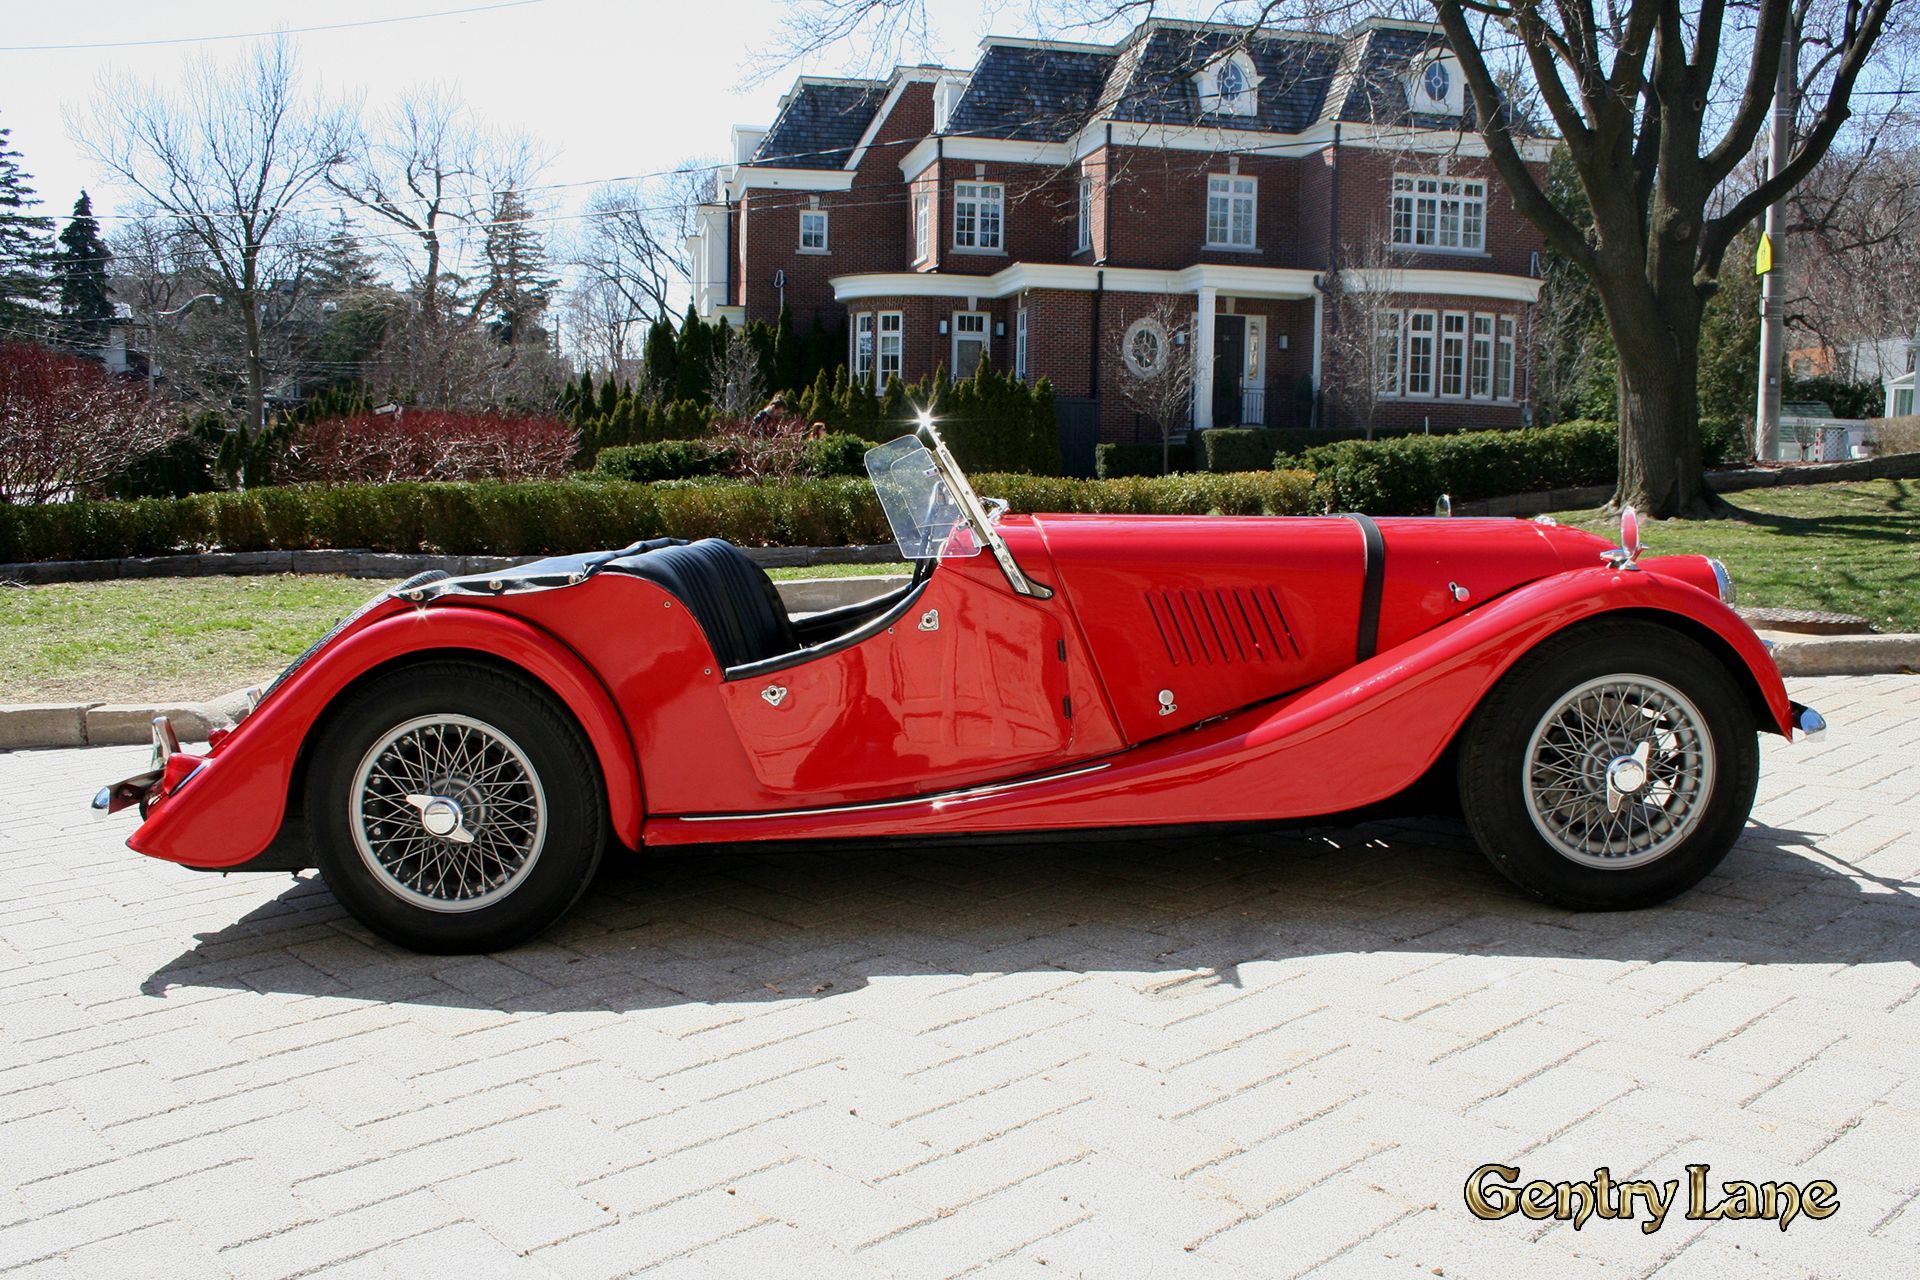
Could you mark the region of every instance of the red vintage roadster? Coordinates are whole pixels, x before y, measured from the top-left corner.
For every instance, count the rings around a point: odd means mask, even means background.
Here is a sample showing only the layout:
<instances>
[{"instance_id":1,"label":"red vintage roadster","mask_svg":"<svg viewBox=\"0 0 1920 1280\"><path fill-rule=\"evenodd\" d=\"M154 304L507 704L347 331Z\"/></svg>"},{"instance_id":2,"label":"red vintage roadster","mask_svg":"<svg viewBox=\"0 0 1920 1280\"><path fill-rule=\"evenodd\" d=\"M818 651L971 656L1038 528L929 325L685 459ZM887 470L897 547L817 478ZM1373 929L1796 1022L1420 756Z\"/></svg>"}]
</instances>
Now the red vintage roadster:
<instances>
[{"instance_id":1,"label":"red vintage roadster","mask_svg":"<svg viewBox=\"0 0 1920 1280\"><path fill-rule=\"evenodd\" d=\"M1543 520L1017 515L976 495L929 421L868 454L867 466L913 576L898 590L834 611L791 617L765 573L729 542L662 539L465 578L424 573L373 599L304 654L203 754L184 752L166 720L156 720L153 770L102 790L97 809L140 808L132 849L209 871L319 868L338 898L376 933L421 951L462 952L505 948L552 924L584 893L604 850L1294 820L1354 811L1448 772L1476 838L1499 869L1531 895L1577 909L1631 908L1659 902L1695 884L1722 859L1744 826L1756 791L1758 732L1818 732L1818 713L1790 702L1763 643L1728 606L1732 587L1718 562L1692 555L1641 560L1630 515L1620 545Z\"/></svg>"}]
</instances>

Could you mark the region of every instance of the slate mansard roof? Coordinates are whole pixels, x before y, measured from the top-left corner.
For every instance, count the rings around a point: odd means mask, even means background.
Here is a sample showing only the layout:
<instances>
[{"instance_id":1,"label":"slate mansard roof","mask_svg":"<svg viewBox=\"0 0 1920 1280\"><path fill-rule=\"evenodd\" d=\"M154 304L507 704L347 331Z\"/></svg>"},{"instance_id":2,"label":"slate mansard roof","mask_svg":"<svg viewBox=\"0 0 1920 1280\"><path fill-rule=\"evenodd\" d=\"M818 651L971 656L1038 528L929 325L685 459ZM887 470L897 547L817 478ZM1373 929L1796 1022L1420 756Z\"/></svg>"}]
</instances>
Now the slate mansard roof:
<instances>
[{"instance_id":1,"label":"slate mansard roof","mask_svg":"<svg viewBox=\"0 0 1920 1280\"><path fill-rule=\"evenodd\" d=\"M886 96L888 83L876 80L828 80L803 78L783 100L780 111L749 163L790 168L843 169Z\"/></svg>"},{"instance_id":2,"label":"slate mansard roof","mask_svg":"<svg viewBox=\"0 0 1920 1280\"><path fill-rule=\"evenodd\" d=\"M951 135L1047 142L1064 141L1096 119L1171 126L1206 125L1293 135L1322 122L1385 123L1435 129L1473 128L1471 101L1464 120L1412 113L1404 83L1409 66L1430 51L1447 48L1440 29L1422 24L1365 23L1342 35L1263 33L1248 37L1243 28L1153 19L1112 47L988 39L942 131ZM890 81L800 79L748 164L815 169L843 169L887 97ZM1244 48L1257 73L1256 114L1248 117L1204 113L1192 77L1219 57Z\"/></svg>"}]
</instances>

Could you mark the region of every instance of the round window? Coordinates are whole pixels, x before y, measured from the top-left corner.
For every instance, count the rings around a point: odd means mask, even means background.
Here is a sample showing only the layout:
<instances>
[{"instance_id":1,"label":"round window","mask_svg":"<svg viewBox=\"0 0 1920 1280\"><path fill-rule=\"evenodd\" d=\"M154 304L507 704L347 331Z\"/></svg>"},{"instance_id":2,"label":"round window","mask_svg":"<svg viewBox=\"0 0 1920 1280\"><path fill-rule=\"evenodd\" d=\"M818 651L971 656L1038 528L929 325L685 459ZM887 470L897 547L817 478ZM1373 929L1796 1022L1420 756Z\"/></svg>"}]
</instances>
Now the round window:
<instances>
[{"instance_id":1,"label":"round window","mask_svg":"<svg viewBox=\"0 0 1920 1280\"><path fill-rule=\"evenodd\" d=\"M1124 347L1125 363L1137 377L1150 378L1158 376L1165 368L1168 338L1164 328L1154 319L1142 319L1135 322L1127 332Z\"/></svg>"},{"instance_id":2,"label":"round window","mask_svg":"<svg viewBox=\"0 0 1920 1280\"><path fill-rule=\"evenodd\" d=\"M1220 101L1227 106L1237 104L1246 87L1244 74L1236 63L1228 62L1221 66L1217 76L1217 90Z\"/></svg>"},{"instance_id":3,"label":"round window","mask_svg":"<svg viewBox=\"0 0 1920 1280\"><path fill-rule=\"evenodd\" d=\"M1429 98L1437 102L1445 102L1450 88L1450 73L1443 62L1436 60L1429 63L1423 75L1423 85Z\"/></svg>"}]
</instances>

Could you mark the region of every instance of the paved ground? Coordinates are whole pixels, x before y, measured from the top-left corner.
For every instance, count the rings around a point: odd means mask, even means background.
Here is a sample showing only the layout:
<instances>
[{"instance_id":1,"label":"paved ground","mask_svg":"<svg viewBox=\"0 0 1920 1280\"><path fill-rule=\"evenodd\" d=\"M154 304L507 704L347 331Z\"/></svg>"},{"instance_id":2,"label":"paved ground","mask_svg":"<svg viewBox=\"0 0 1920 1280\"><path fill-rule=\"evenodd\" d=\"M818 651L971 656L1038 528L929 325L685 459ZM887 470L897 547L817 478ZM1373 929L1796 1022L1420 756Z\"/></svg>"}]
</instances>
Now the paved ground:
<instances>
[{"instance_id":1,"label":"paved ground","mask_svg":"<svg viewBox=\"0 0 1920 1280\"><path fill-rule=\"evenodd\" d=\"M1743 844L1704 888L1657 912L1577 917L1523 903L1443 824L1302 836L853 856L678 857L615 869L550 941L491 959L424 959L372 942L312 879L198 876L123 852L124 828L78 818L85 793L140 762L129 749L0 755L0 1268L31 1276L552 1275L790 1276L1783 1275L1909 1275L1920 1238L1920 899L1920 678L1796 681L1837 725L1828 745L1768 748L1761 806ZM1596 1166L1663 1181L1702 1161L1721 1179L1832 1179L1842 1207L1826 1221L1633 1224L1474 1220L1461 1201L1468 1172L1491 1160L1552 1180L1586 1178Z\"/></svg>"}]
</instances>

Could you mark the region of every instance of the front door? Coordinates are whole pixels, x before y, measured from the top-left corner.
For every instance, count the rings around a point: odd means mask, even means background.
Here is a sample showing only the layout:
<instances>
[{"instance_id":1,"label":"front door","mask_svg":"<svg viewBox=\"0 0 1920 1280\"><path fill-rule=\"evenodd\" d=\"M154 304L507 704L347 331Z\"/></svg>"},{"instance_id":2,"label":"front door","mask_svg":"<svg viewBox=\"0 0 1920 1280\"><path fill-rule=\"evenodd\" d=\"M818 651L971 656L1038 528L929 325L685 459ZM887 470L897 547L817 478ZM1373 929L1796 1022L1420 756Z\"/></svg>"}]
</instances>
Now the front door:
<instances>
[{"instance_id":1,"label":"front door","mask_svg":"<svg viewBox=\"0 0 1920 1280\"><path fill-rule=\"evenodd\" d=\"M1238 426L1241 420L1241 377L1245 362L1246 318L1238 315L1217 315L1215 319L1215 337L1213 359L1213 425L1217 427Z\"/></svg>"}]
</instances>

